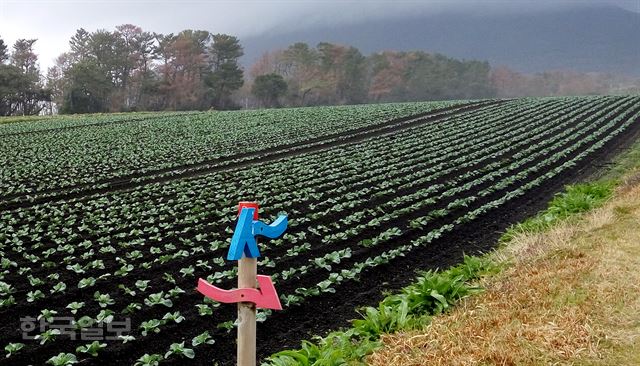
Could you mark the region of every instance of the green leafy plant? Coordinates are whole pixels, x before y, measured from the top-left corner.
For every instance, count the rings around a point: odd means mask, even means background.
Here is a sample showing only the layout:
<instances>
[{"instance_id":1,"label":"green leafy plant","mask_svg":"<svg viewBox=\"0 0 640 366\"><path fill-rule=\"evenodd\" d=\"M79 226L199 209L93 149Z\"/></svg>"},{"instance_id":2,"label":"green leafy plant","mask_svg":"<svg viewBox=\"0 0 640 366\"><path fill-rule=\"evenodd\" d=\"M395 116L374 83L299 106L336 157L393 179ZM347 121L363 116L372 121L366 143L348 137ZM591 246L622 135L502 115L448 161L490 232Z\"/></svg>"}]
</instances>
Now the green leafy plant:
<instances>
[{"instance_id":1,"label":"green leafy plant","mask_svg":"<svg viewBox=\"0 0 640 366\"><path fill-rule=\"evenodd\" d=\"M392 267L398 259L487 214L580 167L592 156L626 132L640 118L639 96L610 96L606 97L525 99L501 102L478 102L469 112L467 102L389 104L232 113L144 114L62 117L34 123L34 130L26 126L0 130L10 143L22 147L22 155L12 156L11 168L1 171L0 190L6 193L4 203L17 209L0 210L0 305L3 311L24 301L46 303L45 297L65 297L63 280L82 289L99 285L102 292L95 299L104 312L96 318L109 319L112 300L118 301L119 310L148 319L159 315L157 305L172 307L192 292L192 282L180 279L202 274L209 282L227 285L236 280L237 272L223 257L237 212L231 203L247 186L273 187L273 193L255 192L260 199L268 198L272 211L293 208L289 232L281 239L260 242L261 249L274 248L280 257L260 257L260 266L284 265L272 275L275 282L294 286L281 300L286 307L303 303L311 297L337 292L346 281L357 281L367 270L385 265ZM351 362L377 342L378 332L422 326L434 314L446 312L456 300L476 291L468 282L478 266L466 259L464 269L420 274L423 279L407 293L398 293L376 307L360 309L361 317L350 330L303 345L307 353L287 352L292 359L340 364ZM560 196L535 224L542 227L594 205L608 195L608 190L588 186ZM277 159L229 174L226 169L184 179L179 175L214 166L204 162L219 161L228 166L248 161L240 153L258 157L275 151L293 155L295 159ZM91 190L109 191L112 183L123 179L135 185L125 194L84 195ZM209 316L218 305L203 298L197 313ZM127 287L112 277L133 274L142 276ZM121 144L122 131L134 130L136 144ZM31 131L54 130L55 139L35 138ZM9 282L24 276L27 288L16 289ZM100 128L74 128L71 135L58 128L84 126L99 123ZM60 200L60 192L77 193L82 199ZM220 328L231 330L235 323L219 318ZM423 112L427 118L396 120ZM164 291L149 295L152 282ZM123 294L138 302L119 304ZM180 318L171 313L161 324ZM451 106L455 109L432 111L435 107ZM77 304L69 308L73 314L81 311ZM268 313L260 311L259 320L267 319ZM163 184L148 184L150 180L161 179ZM306 286L295 289L298 278ZM152 135L145 127L153 121ZM47 201L46 209L35 202ZM185 134L183 121L191 126ZM258 126L261 138L254 138ZM439 122L423 124L431 118ZM335 144L340 149L324 149ZM320 273L323 277L309 284Z\"/></svg>"},{"instance_id":2,"label":"green leafy plant","mask_svg":"<svg viewBox=\"0 0 640 366\"><path fill-rule=\"evenodd\" d=\"M97 357L100 350L108 346L107 345L106 343L101 343L97 341L93 341L92 343L82 346L80 346L76 348L76 352L88 354L94 357Z\"/></svg>"},{"instance_id":3,"label":"green leafy plant","mask_svg":"<svg viewBox=\"0 0 640 366\"><path fill-rule=\"evenodd\" d=\"M232 320L224 322L218 324L217 327L221 329L224 329L228 331L232 330L235 326L235 322Z\"/></svg>"},{"instance_id":4,"label":"green leafy plant","mask_svg":"<svg viewBox=\"0 0 640 366\"><path fill-rule=\"evenodd\" d=\"M40 286L44 284L44 281L31 275L28 275L27 278L28 279L31 286L33 287Z\"/></svg>"},{"instance_id":5,"label":"green leafy plant","mask_svg":"<svg viewBox=\"0 0 640 366\"><path fill-rule=\"evenodd\" d=\"M68 353L60 353L56 356L54 356L47 360L47 364L50 364L54 366L66 366L78 363L77 358L74 354Z\"/></svg>"},{"instance_id":6,"label":"green leafy plant","mask_svg":"<svg viewBox=\"0 0 640 366\"><path fill-rule=\"evenodd\" d=\"M79 281L77 287L81 289L94 286L96 283L96 279L92 277L87 277L89 278L84 278Z\"/></svg>"},{"instance_id":7,"label":"green leafy plant","mask_svg":"<svg viewBox=\"0 0 640 366\"><path fill-rule=\"evenodd\" d=\"M123 344L128 342L136 340L135 339L135 337L130 335L118 335L118 339L122 341Z\"/></svg>"},{"instance_id":8,"label":"green leafy plant","mask_svg":"<svg viewBox=\"0 0 640 366\"><path fill-rule=\"evenodd\" d=\"M24 348L25 344L21 343L8 343L4 348L4 349L7 353L6 354L6 358L8 358L19 351Z\"/></svg>"},{"instance_id":9,"label":"green leafy plant","mask_svg":"<svg viewBox=\"0 0 640 366\"><path fill-rule=\"evenodd\" d=\"M213 315L213 308L206 304L196 304L196 306L198 309L198 314L201 316L206 316Z\"/></svg>"},{"instance_id":10,"label":"green leafy plant","mask_svg":"<svg viewBox=\"0 0 640 366\"><path fill-rule=\"evenodd\" d=\"M113 321L114 317L114 312L108 309L102 309L96 317L96 321L99 323L110 323Z\"/></svg>"},{"instance_id":11,"label":"green leafy plant","mask_svg":"<svg viewBox=\"0 0 640 366\"><path fill-rule=\"evenodd\" d=\"M80 274L85 273L85 271L80 264L77 263L73 265L67 265L66 269L75 272L76 274Z\"/></svg>"},{"instance_id":12,"label":"green leafy plant","mask_svg":"<svg viewBox=\"0 0 640 366\"><path fill-rule=\"evenodd\" d=\"M171 344L169 349L163 357L168 358L172 355L176 355L181 356L191 359L195 358L195 353L193 349L187 348L185 346L185 342L180 342L182 343L175 343Z\"/></svg>"},{"instance_id":13,"label":"green leafy plant","mask_svg":"<svg viewBox=\"0 0 640 366\"><path fill-rule=\"evenodd\" d=\"M144 301L144 303L148 306L163 305L167 307L172 307L173 303L170 299L166 299L163 291L162 291L158 293L150 294Z\"/></svg>"},{"instance_id":14,"label":"green leafy plant","mask_svg":"<svg viewBox=\"0 0 640 366\"><path fill-rule=\"evenodd\" d=\"M163 360L163 356L159 354L144 354L143 356L138 359L134 365L137 366L158 366L161 360L162 361Z\"/></svg>"},{"instance_id":15,"label":"green leafy plant","mask_svg":"<svg viewBox=\"0 0 640 366\"><path fill-rule=\"evenodd\" d=\"M53 286L53 288L49 291L53 294L54 293L62 293L65 291L67 286L66 285L64 282L58 282L57 284Z\"/></svg>"},{"instance_id":16,"label":"green leafy plant","mask_svg":"<svg viewBox=\"0 0 640 366\"><path fill-rule=\"evenodd\" d=\"M141 323L140 327L142 330L141 334L144 336L147 336L149 332L157 333L161 332L159 327L163 324L163 322L157 319L150 319L152 320L145 321Z\"/></svg>"},{"instance_id":17,"label":"green leafy plant","mask_svg":"<svg viewBox=\"0 0 640 366\"><path fill-rule=\"evenodd\" d=\"M149 284L150 280L138 280L135 282L135 286L141 291L144 292L149 288Z\"/></svg>"},{"instance_id":18,"label":"green leafy plant","mask_svg":"<svg viewBox=\"0 0 640 366\"><path fill-rule=\"evenodd\" d=\"M95 322L93 318L89 316L82 316L82 317L78 319L75 323L75 325L76 329L85 329L91 327Z\"/></svg>"},{"instance_id":19,"label":"green leafy plant","mask_svg":"<svg viewBox=\"0 0 640 366\"><path fill-rule=\"evenodd\" d=\"M54 322L53 321L54 316L57 314L57 311L47 309L43 309L40 314L37 318L39 320L43 319L47 322L50 323Z\"/></svg>"},{"instance_id":20,"label":"green leafy plant","mask_svg":"<svg viewBox=\"0 0 640 366\"><path fill-rule=\"evenodd\" d=\"M210 345L215 343L208 331L205 331L192 339L192 347L196 347L202 344L208 344Z\"/></svg>"},{"instance_id":21,"label":"green leafy plant","mask_svg":"<svg viewBox=\"0 0 640 366\"><path fill-rule=\"evenodd\" d=\"M128 314L133 314L134 312L142 309L142 305L140 303L132 302L133 303L129 303L123 310L123 313Z\"/></svg>"},{"instance_id":22,"label":"green leafy plant","mask_svg":"<svg viewBox=\"0 0 640 366\"><path fill-rule=\"evenodd\" d=\"M174 284L176 284L176 282L174 278L171 274L167 273L164 273L163 275L163 279L167 282Z\"/></svg>"},{"instance_id":23,"label":"green leafy plant","mask_svg":"<svg viewBox=\"0 0 640 366\"><path fill-rule=\"evenodd\" d=\"M168 321L172 321L176 323L180 323L181 322L185 319L184 316L181 315L179 311L177 311L173 313L167 313L163 316L162 320Z\"/></svg>"},{"instance_id":24,"label":"green leafy plant","mask_svg":"<svg viewBox=\"0 0 640 366\"><path fill-rule=\"evenodd\" d=\"M27 294L27 302L33 302L39 299L41 299L45 298L45 296L43 292L39 290L35 290L33 291L29 291Z\"/></svg>"},{"instance_id":25,"label":"green leafy plant","mask_svg":"<svg viewBox=\"0 0 640 366\"><path fill-rule=\"evenodd\" d=\"M597 182L587 183L565 186L565 192L557 194L549 204L547 209L538 215L521 223L514 225L502 236L501 241L506 241L510 240L520 232L539 232L544 230L553 225L557 222L573 215L585 212L601 205L612 195L614 187L614 182L610 181L601 181Z\"/></svg>"},{"instance_id":26,"label":"green leafy plant","mask_svg":"<svg viewBox=\"0 0 640 366\"><path fill-rule=\"evenodd\" d=\"M133 297L134 296L136 295L136 291L133 290L126 286L122 284L118 285L118 287L126 294Z\"/></svg>"},{"instance_id":27,"label":"green leafy plant","mask_svg":"<svg viewBox=\"0 0 640 366\"><path fill-rule=\"evenodd\" d=\"M195 268L193 267L195 266L191 266L187 267L180 269L180 273L181 273L183 277L189 276L190 277L194 275Z\"/></svg>"},{"instance_id":28,"label":"green leafy plant","mask_svg":"<svg viewBox=\"0 0 640 366\"><path fill-rule=\"evenodd\" d=\"M94 298L101 308L106 308L107 306L115 304L115 300L112 299L109 294L101 294L100 292L96 291L94 294Z\"/></svg>"},{"instance_id":29,"label":"green leafy plant","mask_svg":"<svg viewBox=\"0 0 640 366\"><path fill-rule=\"evenodd\" d=\"M36 335L34 339L39 340L41 345L44 345L45 343L53 341L56 337L56 336L61 334L60 330L58 329L49 329L45 331L37 335Z\"/></svg>"},{"instance_id":30,"label":"green leafy plant","mask_svg":"<svg viewBox=\"0 0 640 366\"><path fill-rule=\"evenodd\" d=\"M168 290L168 296L172 298L175 298L179 296L180 295L185 293L186 292L179 287L177 286L172 289Z\"/></svg>"},{"instance_id":31,"label":"green leafy plant","mask_svg":"<svg viewBox=\"0 0 640 366\"><path fill-rule=\"evenodd\" d=\"M12 295L4 299L0 299L0 308L8 307L15 304L15 299Z\"/></svg>"}]
</instances>

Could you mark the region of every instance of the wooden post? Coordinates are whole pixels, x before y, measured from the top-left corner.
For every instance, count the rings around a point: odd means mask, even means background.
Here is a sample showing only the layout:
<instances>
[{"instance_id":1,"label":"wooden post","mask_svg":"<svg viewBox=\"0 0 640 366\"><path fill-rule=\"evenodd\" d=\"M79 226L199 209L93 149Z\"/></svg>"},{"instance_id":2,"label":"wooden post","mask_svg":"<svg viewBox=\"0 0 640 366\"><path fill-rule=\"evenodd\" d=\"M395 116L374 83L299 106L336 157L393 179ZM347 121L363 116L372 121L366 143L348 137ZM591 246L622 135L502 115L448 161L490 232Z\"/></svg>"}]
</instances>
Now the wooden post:
<instances>
[{"instance_id":1,"label":"wooden post","mask_svg":"<svg viewBox=\"0 0 640 366\"><path fill-rule=\"evenodd\" d=\"M256 366L256 307L254 303L248 302L238 302L238 319L237 356L238 366ZM257 288L256 280L257 272L257 258L245 258L238 261L238 288Z\"/></svg>"},{"instance_id":2,"label":"wooden post","mask_svg":"<svg viewBox=\"0 0 640 366\"><path fill-rule=\"evenodd\" d=\"M256 307L254 303L248 302L238 302L238 309L237 359L237 366L256 366ZM251 258L243 257L238 262L238 288L257 288L257 258ZM245 207L255 207L254 220L258 220L258 204L254 202L240 202L239 207L239 212Z\"/></svg>"},{"instance_id":3,"label":"wooden post","mask_svg":"<svg viewBox=\"0 0 640 366\"><path fill-rule=\"evenodd\" d=\"M274 239L281 236L286 230L288 223L287 215L279 215L278 219L269 225L258 220L258 202L240 202L238 212L239 219L236 225L227 256L228 261L238 260L238 289L226 290L217 287L200 278L198 282L197 290L207 298L224 303L238 303L237 366L256 366L256 308L282 310L282 306L271 277L263 275L257 275L257 259L260 255L257 239L260 236Z\"/></svg>"}]
</instances>

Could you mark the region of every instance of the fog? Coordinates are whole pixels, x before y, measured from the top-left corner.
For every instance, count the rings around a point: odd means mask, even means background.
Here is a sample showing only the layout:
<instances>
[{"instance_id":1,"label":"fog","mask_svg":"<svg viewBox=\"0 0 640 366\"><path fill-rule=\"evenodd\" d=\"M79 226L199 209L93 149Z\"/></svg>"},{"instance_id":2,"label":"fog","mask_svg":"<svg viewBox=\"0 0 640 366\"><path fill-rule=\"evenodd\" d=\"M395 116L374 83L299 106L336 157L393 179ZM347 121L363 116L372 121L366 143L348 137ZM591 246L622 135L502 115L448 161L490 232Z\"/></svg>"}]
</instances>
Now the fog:
<instances>
[{"instance_id":1,"label":"fog","mask_svg":"<svg viewBox=\"0 0 640 366\"><path fill-rule=\"evenodd\" d=\"M116 25L129 23L137 25L148 31L163 33L179 32L184 29L200 29L218 33L232 34L241 38L275 30L298 29L320 24L337 24L352 23L374 18L396 17L408 14L447 12L459 12L485 14L501 12L530 12L565 6L583 5L614 5L640 13L640 0L572 0L534 0L489 1L469 0L412 1L345 1L339 0L317 1L142 1L55 1L14 1L0 0L0 35L9 46L18 38L37 38L36 51L39 55L41 68L44 72L57 56L68 49L68 41L78 28L84 28L90 31L101 29L113 30Z\"/></svg>"}]
</instances>

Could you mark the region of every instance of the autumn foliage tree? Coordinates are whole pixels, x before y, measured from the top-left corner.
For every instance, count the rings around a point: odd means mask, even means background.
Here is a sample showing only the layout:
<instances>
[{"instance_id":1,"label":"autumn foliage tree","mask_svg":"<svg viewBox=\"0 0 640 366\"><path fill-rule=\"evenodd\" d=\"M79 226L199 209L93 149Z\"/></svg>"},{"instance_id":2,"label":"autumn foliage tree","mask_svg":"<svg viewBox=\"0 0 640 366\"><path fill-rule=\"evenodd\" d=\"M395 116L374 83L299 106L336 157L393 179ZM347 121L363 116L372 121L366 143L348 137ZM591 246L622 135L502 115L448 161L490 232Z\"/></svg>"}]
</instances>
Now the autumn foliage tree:
<instances>
[{"instance_id":1,"label":"autumn foliage tree","mask_svg":"<svg viewBox=\"0 0 640 366\"><path fill-rule=\"evenodd\" d=\"M206 31L185 30L169 40L165 40L164 47L160 52L165 55L165 62L159 68L160 74L164 76L159 88L164 100L164 109L178 110L199 109L206 108L204 81L207 73L207 62L206 47L211 35Z\"/></svg>"},{"instance_id":2,"label":"autumn foliage tree","mask_svg":"<svg viewBox=\"0 0 640 366\"><path fill-rule=\"evenodd\" d=\"M288 92L284 102L292 106L350 104L374 102L463 99L492 97L495 93L490 81L490 67L488 63L476 61L460 61L437 54L430 54L422 52L394 52L390 51L364 56L354 47L321 42L313 49L305 43L294 43L285 50L266 53L253 65L251 74L254 78L258 75L272 73L281 75L288 84Z\"/></svg>"},{"instance_id":3,"label":"autumn foliage tree","mask_svg":"<svg viewBox=\"0 0 640 366\"><path fill-rule=\"evenodd\" d=\"M314 48L305 43L300 42L291 45L286 49L266 53L251 67L251 76L255 78L260 75L275 74L282 76L288 87L284 100L287 105L298 106L327 104L349 104L365 102L366 98L365 76L366 72L366 58L355 48L323 42Z\"/></svg>"},{"instance_id":4,"label":"autumn foliage tree","mask_svg":"<svg viewBox=\"0 0 640 366\"><path fill-rule=\"evenodd\" d=\"M213 35L205 30L184 30L176 35L172 34L165 35L143 31L140 27L129 24L117 26L114 31L100 30L91 33L79 28L70 41L70 51L62 55L47 74L47 81L56 91L56 100L60 103L62 113L150 110L181 110L217 108L223 109L234 107L230 95L244 83L243 72L237 61L244 54L237 38L222 34Z\"/></svg>"}]
</instances>

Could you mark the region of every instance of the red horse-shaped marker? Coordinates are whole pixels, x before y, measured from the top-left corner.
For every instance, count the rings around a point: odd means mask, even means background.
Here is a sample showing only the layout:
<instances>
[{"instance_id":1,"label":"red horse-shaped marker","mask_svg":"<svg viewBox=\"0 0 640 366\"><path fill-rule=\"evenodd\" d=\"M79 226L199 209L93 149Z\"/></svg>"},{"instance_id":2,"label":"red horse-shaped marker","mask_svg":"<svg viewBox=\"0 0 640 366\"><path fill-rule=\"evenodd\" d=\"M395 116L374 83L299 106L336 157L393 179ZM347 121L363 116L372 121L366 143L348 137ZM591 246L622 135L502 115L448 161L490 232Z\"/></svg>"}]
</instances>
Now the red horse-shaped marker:
<instances>
[{"instance_id":1,"label":"red horse-shaped marker","mask_svg":"<svg viewBox=\"0 0 640 366\"><path fill-rule=\"evenodd\" d=\"M199 279L197 290L205 296L219 302L226 303L249 302L255 303L256 307L260 308L278 310L282 310L281 303L270 277L263 275L258 275L257 279L260 289L247 288L231 290L224 290L210 284L205 279Z\"/></svg>"}]
</instances>

